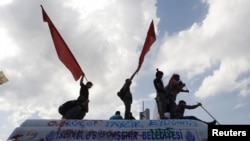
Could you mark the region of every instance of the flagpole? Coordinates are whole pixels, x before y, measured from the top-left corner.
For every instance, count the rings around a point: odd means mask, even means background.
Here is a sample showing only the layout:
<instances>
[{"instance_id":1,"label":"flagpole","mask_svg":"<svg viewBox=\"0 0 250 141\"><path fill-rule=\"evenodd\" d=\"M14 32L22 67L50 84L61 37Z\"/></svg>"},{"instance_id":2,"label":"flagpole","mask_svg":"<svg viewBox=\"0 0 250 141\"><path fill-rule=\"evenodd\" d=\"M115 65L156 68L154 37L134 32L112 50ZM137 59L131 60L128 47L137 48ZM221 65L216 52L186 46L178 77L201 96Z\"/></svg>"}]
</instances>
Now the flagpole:
<instances>
[{"instance_id":1,"label":"flagpole","mask_svg":"<svg viewBox=\"0 0 250 141\"><path fill-rule=\"evenodd\" d=\"M142 111L144 112L144 100L143 102L142 105L143 103L143 107Z\"/></svg>"},{"instance_id":2,"label":"flagpole","mask_svg":"<svg viewBox=\"0 0 250 141\"><path fill-rule=\"evenodd\" d=\"M219 124L221 124L217 121L219 120L217 120L204 108L201 104L202 109L206 112Z\"/></svg>"},{"instance_id":3,"label":"flagpole","mask_svg":"<svg viewBox=\"0 0 250 141\"><path fill-rule=\"evenodd\" d=\"M83 74L85 79L86 79L87 83L88 81L87 77Z\"/></svg>"},{"instance_id":4,"label":"flagpole","mask_svg":"<svg viewBox=\"0 0 250 141\"><path fill-rule=\"evenodd\" d=\"M138 69L136 69L136 70L132 75L130 78L131 82L132 80L137 72L138 72Z\"/></svg>"}]
</instances>

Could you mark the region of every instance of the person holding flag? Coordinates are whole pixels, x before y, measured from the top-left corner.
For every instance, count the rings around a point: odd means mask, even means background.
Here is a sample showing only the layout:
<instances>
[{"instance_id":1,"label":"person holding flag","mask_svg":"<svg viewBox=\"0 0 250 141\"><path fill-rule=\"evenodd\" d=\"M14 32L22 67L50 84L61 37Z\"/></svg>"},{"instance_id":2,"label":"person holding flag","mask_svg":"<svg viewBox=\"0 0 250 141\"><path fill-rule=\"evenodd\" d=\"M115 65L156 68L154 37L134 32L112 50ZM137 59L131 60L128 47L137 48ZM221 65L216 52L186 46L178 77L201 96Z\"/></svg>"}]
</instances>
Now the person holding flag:
<instances>
[{"instance_id":1,"label":"person holding flag","mask_svg":"<svg viewBox=\"0 0 250 141\"><path fill-rule=\"evenodd\" d=\"M89 90L93 85L94 84L90 81L88 81L85 85L83 82L84 75L83 75L80 80L80 91L79 95L77 99L80 103L87 103L83 106L83 110L86 114L89 110L89 105L88 107L89 99Z\"/></svg>"},{"instance_id":2,"label":"person holding flag","mask_svg":"<svg viewBox=\"0 0 250 141\"><path fill-rule=\"evenodd\" d=\"M122 87L118 93L119 98L120 97L123 102L125 106L125 110L124 119L130 119L131 107L133 101L133 97L131 91L130 92L130 87L132 83L132 79L133 79L136 73L136 70L133 75L129 78L126 79L125 82Z\"/></svg>"},{"instance_id":3,"label":"person holding flag","mask_svg":"<svg viewBox=\"0 0 250 141\"><path fill-rule=\"evenodd\" d=\"M93 83L89 81L85 84L83 82L84 75L83 75L80 80L80 86L81 86L79 95L77 99L75 100L71 100L66 102L59 107L59 112L63 117L61 118L66 119L80 119L78 120L84 119L84 118L87 112L88 114L89 108L88 104L89 102L89 90L93 85Z\"/></svg>"},{"instance_id":4,"label":"person holding flag","mask_svg":"<svg viewBox=\"0 0 250 141\"><path fill-rule=\"evenodd\" d=\"M66 43L62 37L54 24L50 18L47 14L42 5L41 5L43 21L46 22L47 22L51 35L58 57L61 61L69 70L72 74L74 78L77 81L81 76L80 84L81 88L80 90L80 94L77 100L80 104L69 110L65 115L66 119L72 119L70 118L78 119L82 119L88 111L88 107L89 97L88 98L89 92L89 88L91 88L93 84L91 83L93 82L87 82L86 85L83 83L83 79L85 75L80 66L75 58L73 54ZM83 113L80 112L84 111L83 112Z\"/></svg>"},{"instance_id":5,"label":"person holding flag","mask_svg":"<svg viewBox=\"0 0 250 141\"><path fill-rule=\"evenodd\" d=\"M154 27L153 21L152 21L149 28L146 39L145 40L143 48L140 56L139 59L138 65L136 70L132 75L131 77L126 79L124 84L120 90L117 94L123 102L125 106L125 114L124 119L128 119L130 118L131 108L132 103L133 99L132 94L130 90L130 87L132 83L132 79L133 79L135 75L140 69L144 60L144 58L146 54L149 50L151 46L155 41L156 39Z\"/></svg>"}]
</instances>

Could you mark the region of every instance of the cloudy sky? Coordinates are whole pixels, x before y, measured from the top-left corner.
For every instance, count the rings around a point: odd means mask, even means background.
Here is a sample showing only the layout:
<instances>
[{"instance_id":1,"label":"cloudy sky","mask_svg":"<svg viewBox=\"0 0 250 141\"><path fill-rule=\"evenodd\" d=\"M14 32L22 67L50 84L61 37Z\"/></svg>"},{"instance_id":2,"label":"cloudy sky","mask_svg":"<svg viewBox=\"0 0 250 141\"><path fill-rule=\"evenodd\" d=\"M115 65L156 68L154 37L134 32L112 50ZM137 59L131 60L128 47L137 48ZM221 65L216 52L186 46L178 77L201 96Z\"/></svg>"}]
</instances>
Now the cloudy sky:
<instances>
[{"instance_id":1,"label":"cloudy sky","mask_svg":"<svg viewBox=\"0 0 250 141\"><path fill-rule=\"evenodd\" d=\"M24 0L20 1L6 0L0 0L0 71L3 71L10 81L0 86L0 140L6 140L10 133L26 119L57 119L62 118L57 111L59 105L68 100L76 99L79 94L79 81L75 81L71 73L58 58L51 37L47 23L43 22L40 4L42 5L69 47L86 75L84 82L88 80L93 82L94 86L90 90L90 110L85 119L108 119L117 109L124 113L124 106L116 94L123 84L126 78L130 77L136 69L139 57L147 32L150 22L154 21L157 39L145 57L142 67L133 80L131 88L134 99L132 106L132 111L137 119L139 119L139 112L146 108L150 109L151 119L154 119L155 105L155 90L153 86L153 81L157 67L164 72L164 85L173 73L179 73L182 79L191 93L182 93L178 95L177 102L181 99L186 100L188 104L195 104L201 102L206 111L200 107L194 110L187 110L185 115L193 115L205 121L212 121L214 117L221 124L250 124L249 102L250 98L250 58L249 54L250 34L248 27L250 23L250 0L195 0L191 1L181 0L72 0L35 0Z\"/></svg>"}]
</instances>

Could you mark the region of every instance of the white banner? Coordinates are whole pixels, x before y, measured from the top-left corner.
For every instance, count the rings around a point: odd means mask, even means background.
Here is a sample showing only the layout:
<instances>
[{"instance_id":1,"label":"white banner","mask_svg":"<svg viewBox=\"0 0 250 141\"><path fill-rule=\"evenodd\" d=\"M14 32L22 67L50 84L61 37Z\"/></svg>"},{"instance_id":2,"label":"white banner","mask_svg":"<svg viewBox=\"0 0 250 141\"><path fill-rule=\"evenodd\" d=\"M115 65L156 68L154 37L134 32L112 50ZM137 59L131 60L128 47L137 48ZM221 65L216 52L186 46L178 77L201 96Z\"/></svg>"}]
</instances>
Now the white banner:
<instances>
[{"instance_id":1,"label":"white banner","mask_svg":"<svg viewBox=\"0 0 250 141\"><path fill-rule=\"evenodd\" d=\"M8 140L29 141L39 141L37 140L46 141L79 141L83 140L98 141L132 141L136 140L141 141L161 140L174 141L201 141L207 139L207 125L201 122L194 120L182 119L184 120L27 120L19 127L17 127L9 137Z\"/></svg>"}]
</instances>

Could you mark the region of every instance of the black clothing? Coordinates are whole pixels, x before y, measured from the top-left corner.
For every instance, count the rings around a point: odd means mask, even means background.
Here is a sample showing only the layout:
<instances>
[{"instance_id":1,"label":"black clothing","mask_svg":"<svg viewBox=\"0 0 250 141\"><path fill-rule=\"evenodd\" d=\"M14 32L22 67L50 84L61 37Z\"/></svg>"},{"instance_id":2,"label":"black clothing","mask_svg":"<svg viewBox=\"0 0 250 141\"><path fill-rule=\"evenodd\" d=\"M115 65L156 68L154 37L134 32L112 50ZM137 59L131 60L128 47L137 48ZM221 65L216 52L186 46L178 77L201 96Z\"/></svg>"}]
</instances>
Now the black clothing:
<instances>
[{"instance_id":1,"label":"black clothing","mask_svg":"<svg viewBox=\"0 0 250 141\"><path fill-rule=\"evenodd\" d=\"M84 111L82 106L81 105L77 105L79 106L76 106L72 108L68 111L66 112L63 118L66 119L79 119L80 120L84 118L86 114L86 112Z\"/></svg>"},{"instance_id":2,"label":"black clothing","mask_svg":"<svg viewBox=\"0 0 250 141\"><path fill-rule=\"evenodd\" d=\"M59 112L62 116L63 119L83 119L85 115L86 112L85 112L83 108L84 108L83 104L81 103L77 100L72 100L68 101L63 104L59 107Z\"/></svg>"},{"instance_id":3,"label":"black clothing","mask_svg":"<svg viewBox=\"0 0 250 141\"><path fill-rule=\"evenodd\" d=\"M154 82L154 86L156 90L157 93L161 93L161 92L165 93L165 90L163 89L161 89L156 85L159 84L163 87L161 88L164 88L163 82L162 82L161 78L155 78L153 82Z\"/></svg>"},{"instance_id":4,"label":"black clothing","mask_svg":"<svg viewBox=\"0 0 250 141\"><path fill-rule=\"evenodd\" d=\"M81 103L86 103L87 100L88 102L89 98L89 88L84 83L80 83L81 88L80 89L80 94L77 100ZM90 110L89 109L88 103L83 106L83 111L87 112L86 113Z\"/></svg>"},{"instance_id":5,"label":"black clothing","mask_svg":"<svg viewBox=\"0 0 250 141\"><path fill-rule=\"evenodd\" d=\"M158 77L153 80L155 81L153 81L156 92L156 98L155 98L158 110L158 112L160 119L164 119L165 117L164 118L164 113L169 111L169 99L165 91L163 83L161 78L163 77L159 76Z\"/></svg>"},{"instance_id":6,"label":"black clothing","mask_svg":"<svg viewBox=\"0 0 250 141\"><path fill-rule=\"evenodd\" d=\"M78 98L79 101L84 101L89 99L89 91L87 85L86 85L83 83L81 83L80 86L81 86L80 90L80 94ZM81 99L82 98L84 99Z\"/></svg>"},{"instance_id":7,"label":"black clothing","mask_svg":"<svg viewBox=\"0 0 250 141\"><path fill-rule=\"evenodd\" d=\"M132 99L132 94L130 90L131 81L130 79L126 79L125 83L122 88L122 90L125 94L123 100L125 107L125 114L124 119L128 119L129 117L130 111L131 113L131 107L132 101L133 97Z\"/></svg>"}]
</instances>

